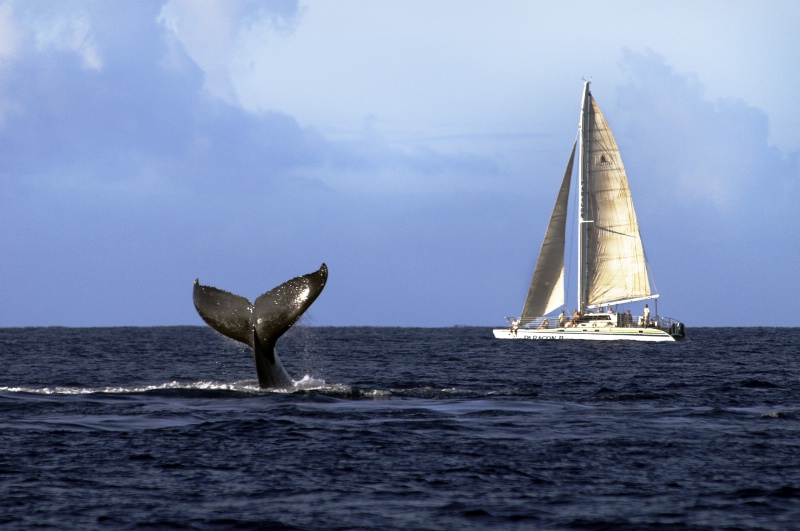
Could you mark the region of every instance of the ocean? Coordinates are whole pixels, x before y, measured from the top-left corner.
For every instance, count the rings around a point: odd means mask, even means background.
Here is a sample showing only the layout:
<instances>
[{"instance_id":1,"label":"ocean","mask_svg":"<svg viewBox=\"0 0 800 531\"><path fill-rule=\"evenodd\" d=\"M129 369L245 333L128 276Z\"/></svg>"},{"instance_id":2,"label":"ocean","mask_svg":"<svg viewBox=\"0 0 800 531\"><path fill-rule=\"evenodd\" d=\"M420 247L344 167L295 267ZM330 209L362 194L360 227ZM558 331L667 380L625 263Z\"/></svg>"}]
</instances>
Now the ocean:
<instances>
[{"instance_id":1,"label":"ocean","mask_svg":"<svg viewBox=\"0 0 800 531\"><path fill-rule=\"evenodd\" d=\"M494 340L490 328L380 328L296 326L277 343L285 368L296 381L293 390L259 390L250 351L204 326L138 328L0 328L0 528L11 529L800 529L800 328L688 328L686 341L670 344Z\"/></svg>"}]
</instances>

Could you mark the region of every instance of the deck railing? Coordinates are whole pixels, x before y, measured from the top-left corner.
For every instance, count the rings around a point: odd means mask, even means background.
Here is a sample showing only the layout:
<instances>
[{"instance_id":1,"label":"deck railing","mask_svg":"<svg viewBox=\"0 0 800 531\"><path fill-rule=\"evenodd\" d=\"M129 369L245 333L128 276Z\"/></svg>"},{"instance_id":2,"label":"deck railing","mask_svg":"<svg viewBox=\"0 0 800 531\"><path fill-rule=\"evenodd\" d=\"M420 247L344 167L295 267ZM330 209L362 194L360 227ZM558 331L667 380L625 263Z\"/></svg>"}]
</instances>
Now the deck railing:
<instances>
[{"instance_id":1,"label":"deck railing","mask_svg":"<svg viewBox=\"0 0 800 531\"><path fill-rule=\"evenodd\" d=\"M649 323L645 322L644 316L610 312L612 313L587 313L577 318L566 315L562 318L555 316L542 317L534 319L521 319L516 322L511 318L507 318L512 328L515 326L519 328L530 329L555 329L586 326L600 327L609 326L636 328L657 328L672 334L682 335L683 325L680 321L665 316L650 316Z\"/></svg>"}]
</instances>

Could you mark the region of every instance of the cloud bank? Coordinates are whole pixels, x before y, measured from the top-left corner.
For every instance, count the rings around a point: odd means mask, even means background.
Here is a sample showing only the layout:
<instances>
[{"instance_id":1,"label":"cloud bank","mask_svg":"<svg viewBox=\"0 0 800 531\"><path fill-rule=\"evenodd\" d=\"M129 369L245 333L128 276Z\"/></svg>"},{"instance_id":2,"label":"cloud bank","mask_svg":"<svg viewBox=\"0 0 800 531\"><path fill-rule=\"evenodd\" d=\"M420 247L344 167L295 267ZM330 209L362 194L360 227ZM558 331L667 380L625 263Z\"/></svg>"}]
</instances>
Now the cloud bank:
<instances>
[{"instance_id":1,"label":"cloud bank","mask_svg":"<svg viewBox=\"0 0 800 531\"><path fill-rule=\"evenodd\" d=\"M520 308L577 124L581 75L562 82L561 66L525 77L518 51L539 49L544 33L523 41L508 14L493 15L469 2L459 13L393 5L371 29L372 3L332 7L328 4L152 1L127 4L72 2L0 2L0 194L1 326L201 324L190 303L193 278L253 297L289 278L328 263L332 279L310 315L311 324L338 325L445 326L456 324L495 325ZM800 295L794 274L798 260L798 151L775 147L768 112L742 99L712 96L696 74L678 69L657 51L616 48L614 73L596 78L592 87L622 147L647 248L667 314L697 325L744 324L742 304L755 316L751 324L797 324L792 317L770 315L786 298ZM421 24L422 48L397 24L386 30L388 18ZM436 22L452 17L447 46L434 49ZM507 52L499 59L488 38L505 27ZM359 22L352 34L331 25L349 17ZM476 38L467 29L484 19L487 39ZM403 76L384 78L383 58ZM342 65L341 50L351 53L344 71L330 69ZM285 89L303 85L299 97ZM465 41L471 53L457 52Z\"/></svg>"}]
</instances>

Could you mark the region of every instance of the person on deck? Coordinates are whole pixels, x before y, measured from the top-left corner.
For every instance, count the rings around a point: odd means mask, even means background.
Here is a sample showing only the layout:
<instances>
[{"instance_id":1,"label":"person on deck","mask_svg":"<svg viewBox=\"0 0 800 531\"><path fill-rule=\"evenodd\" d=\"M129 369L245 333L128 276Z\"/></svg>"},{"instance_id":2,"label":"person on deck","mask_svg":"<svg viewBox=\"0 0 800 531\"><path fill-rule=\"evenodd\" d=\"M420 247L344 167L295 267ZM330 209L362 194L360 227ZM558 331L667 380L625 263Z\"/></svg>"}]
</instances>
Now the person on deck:
<instances>
[{"instance_id":1,"label":"person on deck","mask_svg":"<svg viewBox=\"0 0 800 531\"><path fill-rule=\"evenodd\" d=\"M649 304L645 304L643 314L643 319L645 326L649 326L650 320L650 311L648 305Z\"/></svg>"}]
</instances>

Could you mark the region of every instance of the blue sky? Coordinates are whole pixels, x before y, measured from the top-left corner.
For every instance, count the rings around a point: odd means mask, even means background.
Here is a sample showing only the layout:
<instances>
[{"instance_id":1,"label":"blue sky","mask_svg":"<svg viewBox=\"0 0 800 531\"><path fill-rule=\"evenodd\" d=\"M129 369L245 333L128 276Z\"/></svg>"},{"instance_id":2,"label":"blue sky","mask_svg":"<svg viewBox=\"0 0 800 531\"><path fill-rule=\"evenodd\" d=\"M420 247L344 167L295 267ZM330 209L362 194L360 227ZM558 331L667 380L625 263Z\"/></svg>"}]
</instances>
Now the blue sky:
<instances>
[{"instance_id":1,"label":"blue sky","mask_svg":"<svg viewBox=\"0 0 800 531\"><path fill-rule=\"evenodd\" d=\"M760 325L799 326L800 318L790 309L800 298L800 123L795 92L800 83L799 6L795 1L606 2L596 11L596 2L360 1L262 2L210 1L0 1L0 326L97 326L202 324L190 301L193 279L252 298L285 280L329 264L329 283L303 322L314 325L444 326L505 324L502 317L519 313L577 126L583 77L588 79L622 149L647 252L661 297L659 311L694 326Z\"/></svg>"}]
</instances>

